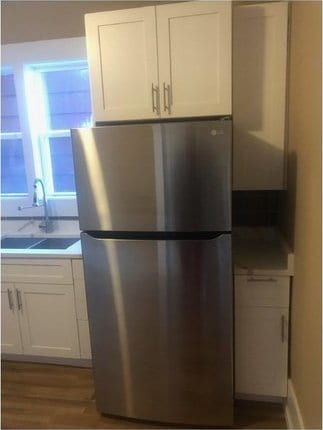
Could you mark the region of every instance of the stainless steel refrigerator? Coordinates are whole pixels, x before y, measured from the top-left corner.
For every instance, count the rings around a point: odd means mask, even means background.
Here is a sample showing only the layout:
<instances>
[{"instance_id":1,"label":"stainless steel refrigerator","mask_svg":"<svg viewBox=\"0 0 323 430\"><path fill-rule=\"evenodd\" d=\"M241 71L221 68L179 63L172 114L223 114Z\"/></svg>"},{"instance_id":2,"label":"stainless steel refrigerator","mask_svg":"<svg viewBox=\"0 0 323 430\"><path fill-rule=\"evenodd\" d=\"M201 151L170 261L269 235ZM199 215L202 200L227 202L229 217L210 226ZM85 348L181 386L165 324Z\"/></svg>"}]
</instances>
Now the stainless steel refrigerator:
<instances>
[{"instance_id":1,"label":"stainless steel refrigerator","mask_svg":"<svg viewBox=\"0 0 323 430\"><path fill-rule=\"evenodd\" d=\"M231 241L231 121L224 118L216 120L200 120L118 125L72 130L73 150L82 247L83 254L97 407L103 413L133 418L189 425L223 426L232 424L233 408L233 319Z\"/></svg>"}]
</instances>

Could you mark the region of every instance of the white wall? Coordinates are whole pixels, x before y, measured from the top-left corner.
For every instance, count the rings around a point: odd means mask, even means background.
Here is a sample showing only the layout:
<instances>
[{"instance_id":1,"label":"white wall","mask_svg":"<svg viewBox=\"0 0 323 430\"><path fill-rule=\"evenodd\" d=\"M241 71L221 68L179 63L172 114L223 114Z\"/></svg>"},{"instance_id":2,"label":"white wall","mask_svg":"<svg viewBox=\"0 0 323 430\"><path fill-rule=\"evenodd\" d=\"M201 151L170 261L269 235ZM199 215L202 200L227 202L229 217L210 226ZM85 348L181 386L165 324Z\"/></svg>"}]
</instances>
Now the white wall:
<instances>
[{"instance_id":1,"label":"white wall","mask_svg":"<svg viewBox=\"0 0 323 430\"><path fill-rule=\"evenodd\" d=\"M170 2L146 1L45 1L6 1L1 3L1 12L2 16L1 21L2 29L1 34L2 44L42 40L85 36L84 19L84 14L101 11L147 6Z\"/></svg>"}]
</instances>

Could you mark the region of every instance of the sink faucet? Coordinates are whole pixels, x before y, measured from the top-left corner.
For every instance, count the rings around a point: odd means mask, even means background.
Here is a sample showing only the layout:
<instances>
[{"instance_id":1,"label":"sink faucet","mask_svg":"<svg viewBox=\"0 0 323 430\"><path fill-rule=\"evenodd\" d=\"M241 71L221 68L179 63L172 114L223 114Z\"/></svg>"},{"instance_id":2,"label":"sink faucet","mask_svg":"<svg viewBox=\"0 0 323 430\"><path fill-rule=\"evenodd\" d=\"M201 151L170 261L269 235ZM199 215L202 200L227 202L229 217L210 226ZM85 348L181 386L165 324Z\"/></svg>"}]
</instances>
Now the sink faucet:
<instances>
[{"instance_id":1,"label":"sink faucet","mask_svg":"<svg viewBox=\"0 0 323 430\"><path fill-rule=\"evenodd\" d=\"M37 207L42 207L44 208L44 212L43 219L39 225L39 228L43 231L47 233L49 233L53 231L53 224L49 217L48 210L48 204L47 202L45 189L43 181L39 178L35 178L33 185L34 189L32 206L20 206L19 205L18 210L22 210ZM37 184L40 184L42 191L42 200L39 200L37 190Z\"/></svg>"}]
</instances>

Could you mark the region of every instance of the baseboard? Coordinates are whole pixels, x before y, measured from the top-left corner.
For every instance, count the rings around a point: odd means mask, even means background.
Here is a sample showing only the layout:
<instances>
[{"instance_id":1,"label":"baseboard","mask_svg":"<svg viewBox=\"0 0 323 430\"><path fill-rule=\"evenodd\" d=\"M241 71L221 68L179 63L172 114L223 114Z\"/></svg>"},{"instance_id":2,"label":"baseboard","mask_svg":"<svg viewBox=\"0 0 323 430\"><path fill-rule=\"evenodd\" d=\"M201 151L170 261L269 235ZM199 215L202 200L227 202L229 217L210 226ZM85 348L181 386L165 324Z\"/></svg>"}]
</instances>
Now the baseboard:
<instances>
[{"instance_id":1,"label":"baseboard","mask_svg":"<svg viewBox=\"0 0 323 430\"><path fill-rule=\"evenodd\" d=\"M235 394L234 398L238 400L246 400L262 402L278 403L282 404L286 403L286 398L284 397L277 396L261 395L249 394L239 393L235 393Z\"/></svg>"},{"instance_id":2,"label":"baseboard","mask_svg":"<svg viewBox=\"0 0 323 430\"><path fill-rule=\"evenodd\" d=\"M288 430L289 429L305 429L303 420L298 403L297 399L291 379L288 379L288 392L287 403L285 409L285 417Z\"/></svg>"},{"instance_id":3,"label":"baseboard","mask_svg":"<svg viewBox=\"0 0 323 430\"><path fill-rule=\"evenodd\" d=\"M92 368L92 360L88 359L65 358L57 357L36 356L30 355L17 354L1 353L1 360L14 361L39 363L50 364L65 365L79 367L85 367Z\"/></svg>"}]
</instances>

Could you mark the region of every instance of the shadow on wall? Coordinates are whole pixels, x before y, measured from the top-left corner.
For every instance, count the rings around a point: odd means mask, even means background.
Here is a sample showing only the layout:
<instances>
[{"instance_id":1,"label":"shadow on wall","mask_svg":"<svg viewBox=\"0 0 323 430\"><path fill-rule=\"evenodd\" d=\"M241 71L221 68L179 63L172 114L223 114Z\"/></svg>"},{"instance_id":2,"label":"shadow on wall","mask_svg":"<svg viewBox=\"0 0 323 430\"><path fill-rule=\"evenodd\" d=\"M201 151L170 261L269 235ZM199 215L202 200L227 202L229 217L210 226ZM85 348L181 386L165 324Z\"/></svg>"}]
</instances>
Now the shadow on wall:
<instances>
[{"instance_id":1,"label":"shadow on wall","mask_svg":"<svg viewBox=\"0 0 323 430\"><path fill-rule=\"evenodd\" d=\"M287 239L292 250L294 250L295 234L296 197L297 177L297 155L295 151L288 154L287 163L288 172L287 181L287 190L282 199L281 200L281 208L280 215L278 219L278 222L281 229L287 235L286 239Z\"/></svg>"},{"instance_id":2,"label":"shadow on wall","mask_svg":"<svg viewBox=\"0 0 323 430\"><path fill-rule=\"evenodd\" d=\"M262 133L262 130L245 130L246 127L236 123L234 117L233 138L233 190L257 189L260 190L278 190L284 188L284 149L270 143L265 139L257 135ZM269 136L268 140L275 142L275 138Z\"/></svg>"},{"instance_id":3,"label":"shadow on wall","mask_svg":"<svg viewBox=\"0 0 323 430\"><path fill-rule=\"evenodd\" d=\"M260 190L255 191L234 191L232 197L232 221L233 227L277 227L281 205L282 197L285 193L283 190Z\"/></svg>"},{"instance_id":4,"label":"shadow on wall","mask_svg":"<svg viewBox=\"0 0 323 430\"><path fill-rule=\"evenodd\" d=\"M239 115L239 122L243 123L245 128L254 129L261 129L263 126L264 84L265 70L265 29L263 22L263 8L253 8L251 17L249 8L245 9L237 6L233 9L233 66L232 70L233 76L232 82L233 86L233 105L235 113ZM245 26L248 19L253 21L253 25ZM257 21L260 25L256 25ZM236 121L236 116L233 117Z\"/></svg>"},{"instance_id":5,"label":"shadow on wall","mask_svg":"<svg viewBox=\"0 0 323 430\"><path fill-rule=\"evenodd\" d=\"M233 116L234 162L233 189L256 189L261 190L282 189L284 185L284 151L283 147L284 121L284 105L279 88L283 90L284 76L271 62L276 58L274 52L275 45L270 42L272 38L271 27L267 29L266 15L263 6L241 7L237 6L233 8L234 17L233 26Z\"/></svg>"}]
</instances>

